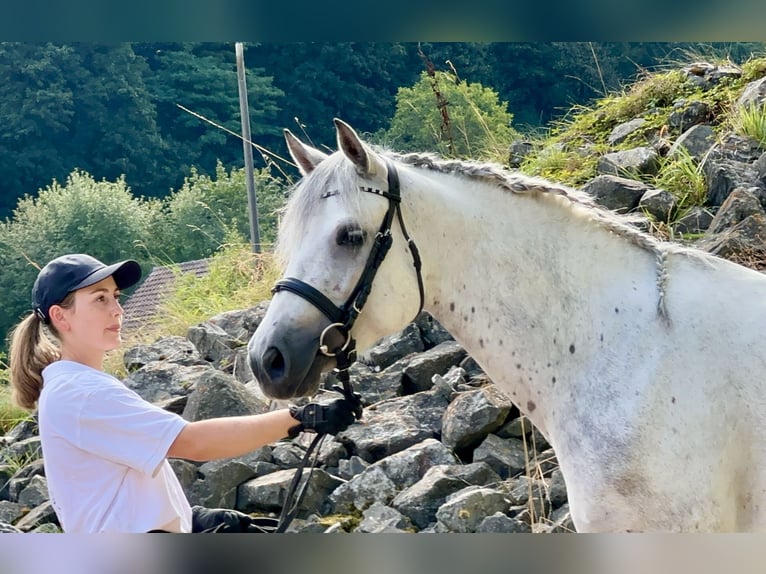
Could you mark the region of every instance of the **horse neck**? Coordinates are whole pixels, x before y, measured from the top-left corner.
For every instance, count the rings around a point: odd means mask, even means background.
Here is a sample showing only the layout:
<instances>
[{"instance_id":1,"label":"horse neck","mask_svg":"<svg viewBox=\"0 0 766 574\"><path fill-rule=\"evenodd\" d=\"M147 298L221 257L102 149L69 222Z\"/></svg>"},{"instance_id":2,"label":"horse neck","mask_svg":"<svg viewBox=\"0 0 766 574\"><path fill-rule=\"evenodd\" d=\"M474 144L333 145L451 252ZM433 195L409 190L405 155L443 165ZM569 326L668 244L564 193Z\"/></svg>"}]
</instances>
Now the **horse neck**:
<instances>
[{"instance_id":1,"label":"horse neck","mask_svg":"<svg viewBox=\"0 0 766 574\"><path fill-rule=\"evenodd\" d=\"M406 209L413 209L413 215L404 214L422 257L426 296L425 307L477 361L493 381L503 388L544 432L546 413L541 409L534 413L538 403L552 404L550 392L559 394L566 381L573 381L589 367L589 356L596 352L605 329L615 321L611 314L629 297L644 297L646 308L656 308L656 256L609 231L571 207L561 198L542 196L519 196L502 188L456 176L437 174L413 179L413 190L402 190Z\"/></svg>"}]
</instances>

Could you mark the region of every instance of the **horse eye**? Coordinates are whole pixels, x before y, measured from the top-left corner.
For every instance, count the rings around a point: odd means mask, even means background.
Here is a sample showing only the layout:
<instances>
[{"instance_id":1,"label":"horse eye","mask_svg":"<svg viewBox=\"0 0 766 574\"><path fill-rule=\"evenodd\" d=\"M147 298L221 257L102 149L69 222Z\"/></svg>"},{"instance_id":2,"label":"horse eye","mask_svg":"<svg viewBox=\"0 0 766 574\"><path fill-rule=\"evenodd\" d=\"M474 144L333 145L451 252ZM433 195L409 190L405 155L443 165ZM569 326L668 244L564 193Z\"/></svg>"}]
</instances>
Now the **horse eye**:
<instances>
[{"instance_id":1,"label":"horse eye","mask_svg":"<svg viewBox=\"0 0 766 574\"><path fill-rule=\"evenodd\" d=\"M365 239L366 234L361 228L345 226L339 229L336 238L336 243L341 246L345 245L350 246L359 246L363 244Z\"/></svg>"}]
</instances>

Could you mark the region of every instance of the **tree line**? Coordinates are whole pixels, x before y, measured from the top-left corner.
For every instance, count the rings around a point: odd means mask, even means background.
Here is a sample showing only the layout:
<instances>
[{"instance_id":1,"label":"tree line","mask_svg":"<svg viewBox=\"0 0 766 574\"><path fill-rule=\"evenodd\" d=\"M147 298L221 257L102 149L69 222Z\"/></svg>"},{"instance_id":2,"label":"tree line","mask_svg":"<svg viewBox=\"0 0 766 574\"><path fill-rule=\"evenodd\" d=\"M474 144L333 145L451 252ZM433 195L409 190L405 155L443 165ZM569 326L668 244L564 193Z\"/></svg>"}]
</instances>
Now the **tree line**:
<instances>
[{"instance_id":1,"label":"tree line","mask_svg":"<svg viewBox=\"0 0 766 574\"><path fill-rule=\"evenodd\" d=\"M130 43L106 44L0 43L0 214L0 218L8 217L23 194L34 194L55 179L62 182L75 168L112 181L123 175L135 195L162 198L179 187L193 166L202 173L213 174L219 161L228 168L242 164L241 143L224 129L241 132L234 46L226 43ZM340 117L364 132L374 133L387 128L394 114L397 90L413 85L430 62L437 69L492 88L507 105L519 130L544 125L576 103L584 103L630 80L643 69L653 68L685 51L714 49L686 44L656 43L287 43L245 44L245 60L253 142L277 154L284 153L281 130L286 127L309 137L316 145L334 147L332 117ZM753 49L751 44L734 44L716 47L739 59ZM257 156L262 167L268 160Z\"/></svg>"}]
</instances>

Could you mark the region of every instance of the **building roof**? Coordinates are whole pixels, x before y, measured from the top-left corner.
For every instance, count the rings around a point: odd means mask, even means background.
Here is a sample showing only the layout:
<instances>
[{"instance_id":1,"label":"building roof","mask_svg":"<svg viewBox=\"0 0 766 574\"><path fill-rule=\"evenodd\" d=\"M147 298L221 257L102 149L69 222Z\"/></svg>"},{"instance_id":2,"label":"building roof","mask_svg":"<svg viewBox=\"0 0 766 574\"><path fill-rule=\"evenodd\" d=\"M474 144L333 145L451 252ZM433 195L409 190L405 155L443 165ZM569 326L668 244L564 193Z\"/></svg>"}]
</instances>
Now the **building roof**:
<instances>
[{"instance_id":1,"label":"building roof","mask_svg":"<svg viewBox=\"0 0 766 574\"><path fill-rule=\"evenodd\" d=\"M168 266L158 266L153 269L123 305L124 312L123 325L123 330L127 332L150 324L153 320L158 307L169 293L174 283L178 273L193 273L198 277L206 275L209 270L209 261L205 259L198 259Z\"/></svg>"}]
</instances>

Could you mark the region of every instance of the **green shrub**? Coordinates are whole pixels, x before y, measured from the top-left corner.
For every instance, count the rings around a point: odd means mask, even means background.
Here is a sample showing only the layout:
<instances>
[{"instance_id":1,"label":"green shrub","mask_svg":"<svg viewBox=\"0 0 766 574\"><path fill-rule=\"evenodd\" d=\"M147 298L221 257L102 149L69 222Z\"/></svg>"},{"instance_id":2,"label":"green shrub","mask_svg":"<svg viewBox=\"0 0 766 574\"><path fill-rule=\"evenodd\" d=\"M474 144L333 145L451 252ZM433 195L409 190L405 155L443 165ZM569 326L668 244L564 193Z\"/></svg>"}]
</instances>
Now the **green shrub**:
<instances>
[{"instance_id":1,"label":"green shrub","mask_svg":"<svg viewBox=\"0 0 766 574\"><path fill-rule=\"evenodd\" d=\"M433 151L445 156L468 158L507 156L507 145L519 136L511 125L513 117L507 110L507 102L500 102L496 92L477 83L458 81L452 76L443 72L435 72L433 76L424 71L415 86L399 88L396 97L396 110L389 129L380 136L389 146L402 151ZM441 97L437 99L436 90Z\"/></svg>"}]
</instances>

